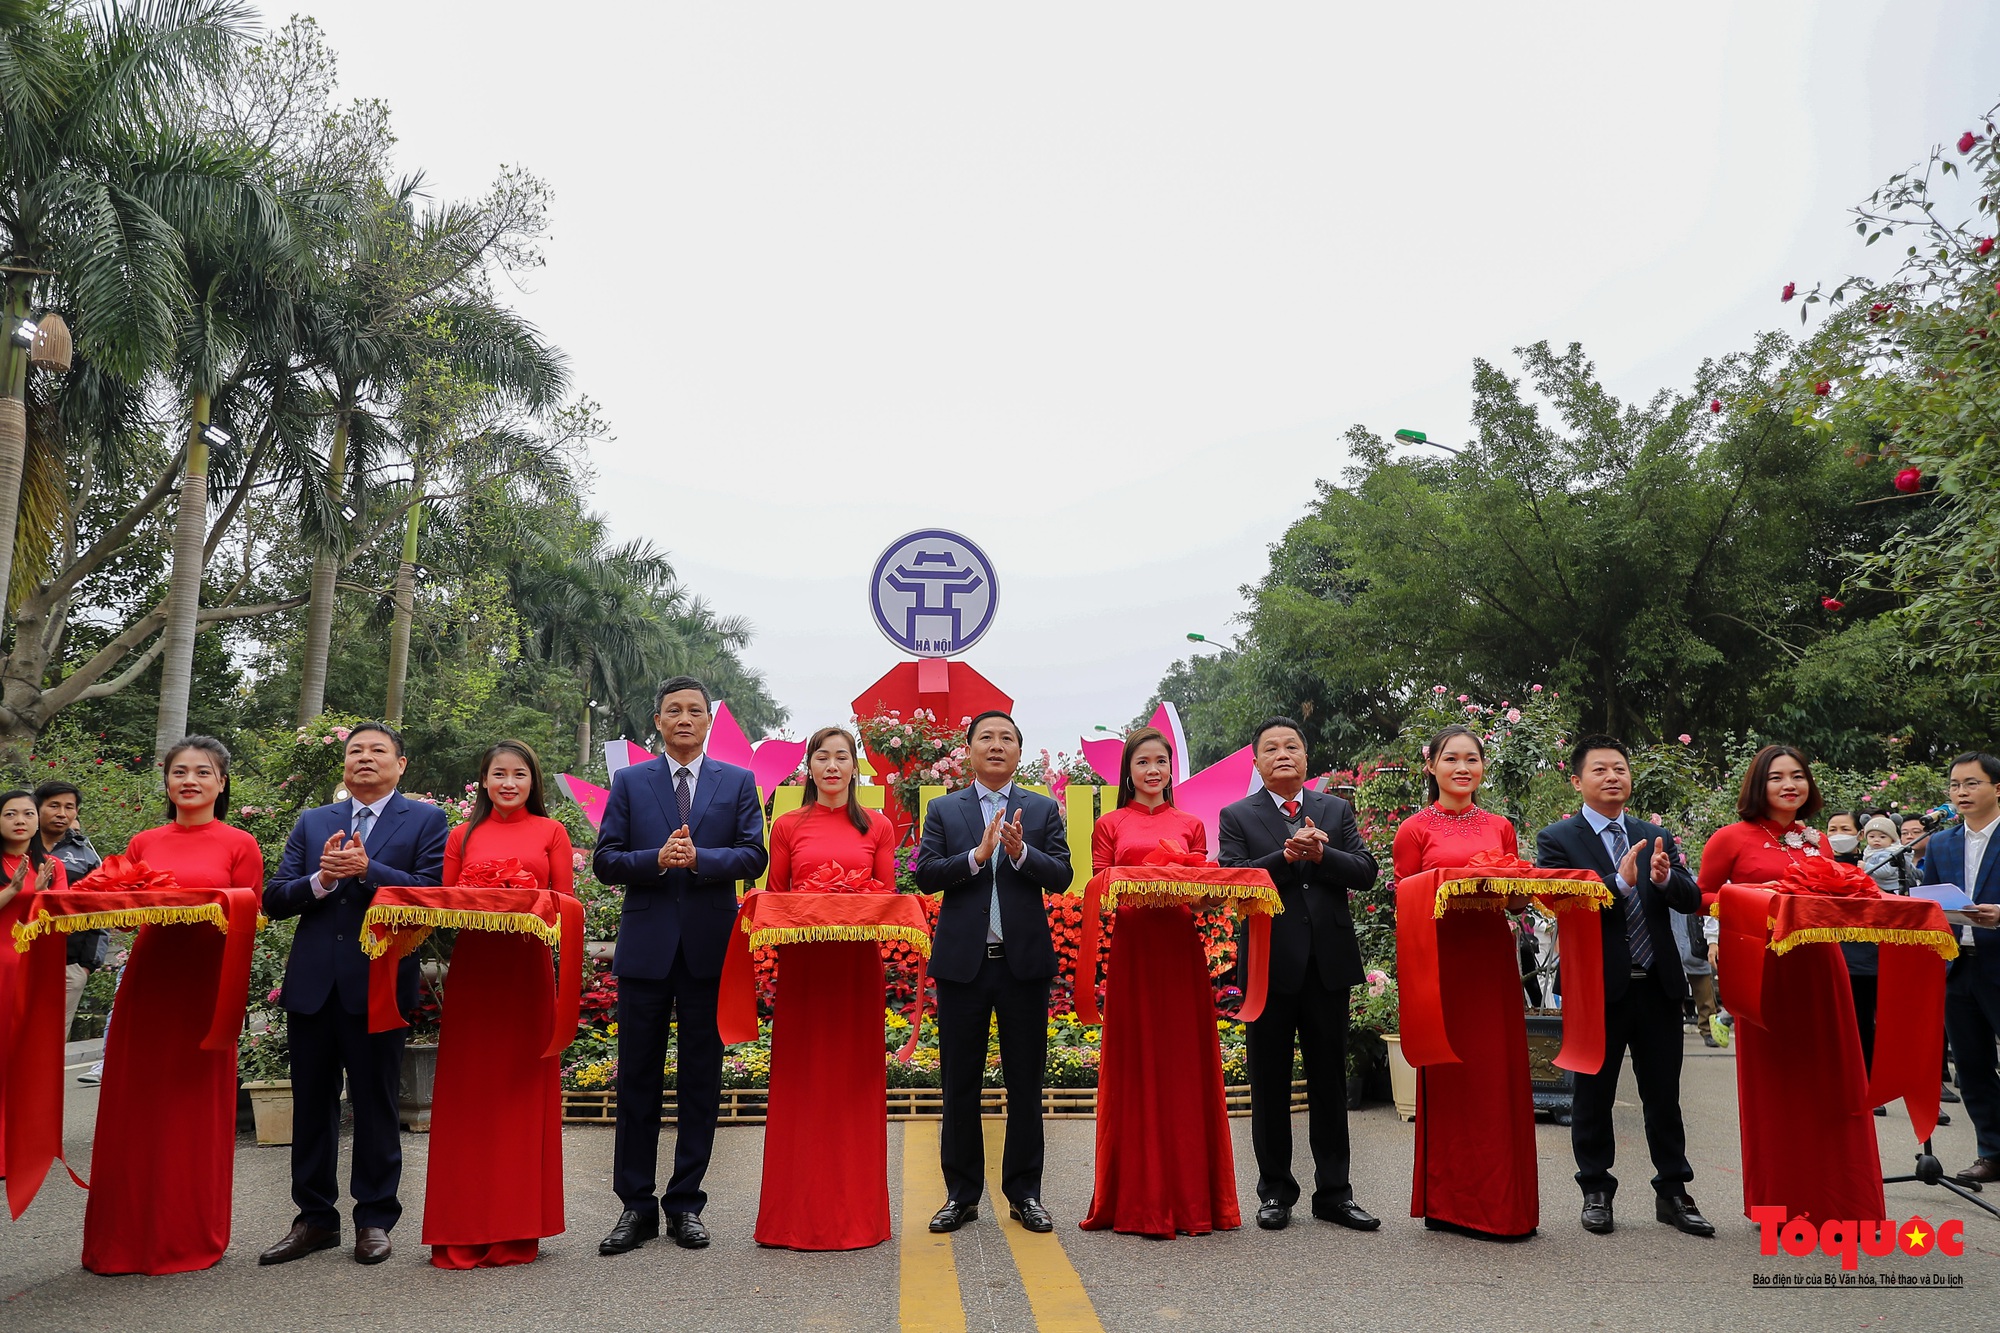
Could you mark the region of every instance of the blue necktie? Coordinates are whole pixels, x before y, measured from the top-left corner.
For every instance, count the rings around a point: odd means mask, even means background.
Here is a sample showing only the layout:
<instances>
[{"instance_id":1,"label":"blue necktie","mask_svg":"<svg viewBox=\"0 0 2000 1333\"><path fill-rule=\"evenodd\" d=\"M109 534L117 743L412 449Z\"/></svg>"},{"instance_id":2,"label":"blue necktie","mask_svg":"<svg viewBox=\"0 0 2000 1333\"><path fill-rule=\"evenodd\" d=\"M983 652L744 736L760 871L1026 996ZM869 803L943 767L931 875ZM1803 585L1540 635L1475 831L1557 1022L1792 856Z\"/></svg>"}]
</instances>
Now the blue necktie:
<instances>
[{"instance_id":1,"label":"blue necktie","mask_svg":"<svg viewBox=\"0 0 2000 1333\"><path fill-rule=\"evenodd\" d=\"M1648 970L1653 963L1653 948L1644 920L1638 885L1635 881L1626 893L1624 901L1629 955L1634 967ZM1630 847L1630 842L1621 818L1607 825L1607 831L1611 836L1614 869L1621 863ZM1635 867L1635 875L1650 876L1650 866L1648 862Z\"/></svg>"},{"instance_id":2,"label":"blue necktie","mask_svg":"<svg viewBox=\"0 0 2000 1333\"><path fill-rule=\"evenodd\" d=\"M998 846L990 863L992 885L989 916L989 932L996 939L1004 939L1001 924L1000 900L998 894L998 870L1000 857L1005 853ZM982 803L985 814L985 822L990 824L996 812L1004 814L1004 798L1002 794L994 793L984 797Z\"/></svg>"},{"instance_id":3,"label":"blue necktie","mask_svg":"<svg viewBox=\"0 0 2000 1333\"><path fill-rule=\"evenodd\" d=\"M689 824L691 808L690 770L684 766L678 769L675 787L680 824L684 827Z\"/></svg>"},{"instance_id":4,"label":"blue necktie","mask_svg":"<svg viewBox=\"0 0 2000 1333\"><path fill-rule=\"evenodd\" d=\"M352 835L365 849L375 817L373 810L367 807L363 807L355 812L352 822Z\"/></svg>"}]
</instances>

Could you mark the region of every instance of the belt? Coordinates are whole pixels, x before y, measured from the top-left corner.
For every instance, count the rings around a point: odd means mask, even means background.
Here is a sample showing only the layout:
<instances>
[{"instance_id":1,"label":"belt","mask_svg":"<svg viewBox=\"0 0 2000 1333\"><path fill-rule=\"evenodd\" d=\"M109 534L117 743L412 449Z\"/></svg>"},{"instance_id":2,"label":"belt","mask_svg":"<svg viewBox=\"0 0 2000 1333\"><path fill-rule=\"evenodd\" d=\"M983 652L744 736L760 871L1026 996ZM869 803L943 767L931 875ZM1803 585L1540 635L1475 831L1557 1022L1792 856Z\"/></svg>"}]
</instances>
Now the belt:
<instances>
[{"instance_id":1,"label":"belt","mask_svg":"<svg viewBox=\"0 0 2000 1333\"><path fill-rule=\"evenodd\" d=\"M1635 966L1631 966L1630 973L1631 978L1650 978L1650 973L1648 969Z\"/></svg>"},{"instance_id":2,"label":"belt","mask_svg":"<svg viewBox=\"0 0 2000 1333\"><path fill-rule=\"evenodd\" d=\"M1006 957L1004 943L990 941L985 944L986 957L990 959L998 959Z\"/></svg>"}]
</instances>

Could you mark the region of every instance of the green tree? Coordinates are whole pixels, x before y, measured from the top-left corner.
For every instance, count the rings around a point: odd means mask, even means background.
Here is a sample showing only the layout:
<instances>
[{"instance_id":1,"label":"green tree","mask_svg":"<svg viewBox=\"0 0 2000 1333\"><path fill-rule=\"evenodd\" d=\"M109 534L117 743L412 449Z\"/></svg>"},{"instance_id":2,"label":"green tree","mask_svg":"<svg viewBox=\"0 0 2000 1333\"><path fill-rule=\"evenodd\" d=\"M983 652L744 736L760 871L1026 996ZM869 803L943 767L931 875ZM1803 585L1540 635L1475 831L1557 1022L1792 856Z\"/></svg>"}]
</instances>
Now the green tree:
<instances>
[{"instance_id":1,"label":"green tree","mask_svg":"<svg viewBox=\"0 0 2000 1333\"><path fill-rule=\"evenodd\" d=\"M1888 614L1903 661L1936 668L1965 702L1981 707L1985 734L1995 731L1995 689L2000 683L2000 394L2000 150L1993 108L1953 146L1937 146L1922 165L1897 174L1854 211L1856 229L1868 245L1896 237L1906 240L1903 262L1887 279L1849 278L1826 293L1816 288L1802 299L1801 316L1824 298L1833 316L1811 346L1811 361L1793 381L1791 399L1800 425L1829 439L1851 441L1882 483L1871 498L1895 513L1895 530L1878 546L1855 549L1854 587L1890 599ZM1887 478L1906 469L1898 490L1890 490Z\"/></svg>"}]
</instances>

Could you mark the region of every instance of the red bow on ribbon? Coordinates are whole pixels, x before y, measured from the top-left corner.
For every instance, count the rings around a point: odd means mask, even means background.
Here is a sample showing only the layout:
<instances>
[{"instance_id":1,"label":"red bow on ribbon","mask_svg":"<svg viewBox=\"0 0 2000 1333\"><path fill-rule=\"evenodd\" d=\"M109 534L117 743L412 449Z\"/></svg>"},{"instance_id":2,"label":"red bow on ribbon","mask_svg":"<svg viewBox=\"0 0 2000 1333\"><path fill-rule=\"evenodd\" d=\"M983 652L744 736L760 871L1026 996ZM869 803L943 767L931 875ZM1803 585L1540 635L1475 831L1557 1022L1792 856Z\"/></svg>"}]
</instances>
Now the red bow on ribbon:
<instances>
[{"instance_id":1,"label":"red bow on ribbon","mask_svg":"<svg viewBox=\"0 0 2000 1333\"><path fill-rule=\"evenodd\" d=\"M813 893L878 893L895 892L892 886L884 886L864 868L847 870L837 862L827 862L818 866L803 879L795 881L793 891Z\"/></svg>"},{"instance_id":2,"label":"red bow on ribbon","mask_svg":"<svg viewBox=\"0 0 2000 1333\"><path fill-rule=\"evenodd\" d=\"M479 861L463 867L455 887L470 888L503 888L538 889L540 885L535 875L516 858Z\"/></svg>"},{"instance_id":3,"label":"red bow on ribbon","mask_svg":"<svg viewBox=\"0 0 2000 1333\"><path fill-rule=\"evenodd\" d=\"M1780 882L1785 892L1826 897L1873 898L1884 896L1877 881L1858 866L1820 856L1805 859L1790 866Z\"/></svg>"},{"instance_id":4,"label":"red bow on ribbon","mask_svg":"<svg viewBox=\"0 0 2000 1333\"><path fill-rule=\"evenodd\" d=\"M1523 872L1533 872L1535 868L1530 862L1499 849L1489 849L1478 852L1466 860L1465 867L1491 873L1496 877L1505 877Z\"/></svg>"},{"instance_id":5,"label":"red bow on ribbon","mask_svg":"<svg viewBox=\"0 0 2000 1333\"><path fill-rule=\"evenodd\" d=\"M1142 858L1140 864L1151 866L1204 866L1210 864L1203 854L1189 851L1179 838L1166 838L1160 840L1157 847Z\"/></svg>"},{"instance_id":6,"label":"red bow on ribbon","mask_svg":"<svg viewBox=\"0 0 2000 1333\"><path fill-rule=\"evenodd\" d=\"M83 879L71 885L71 889L98 891L157 891L178 889L182 887L169 872L155 870L146 862L121 853L109 857Z\"/></svg>"}]
</instances>

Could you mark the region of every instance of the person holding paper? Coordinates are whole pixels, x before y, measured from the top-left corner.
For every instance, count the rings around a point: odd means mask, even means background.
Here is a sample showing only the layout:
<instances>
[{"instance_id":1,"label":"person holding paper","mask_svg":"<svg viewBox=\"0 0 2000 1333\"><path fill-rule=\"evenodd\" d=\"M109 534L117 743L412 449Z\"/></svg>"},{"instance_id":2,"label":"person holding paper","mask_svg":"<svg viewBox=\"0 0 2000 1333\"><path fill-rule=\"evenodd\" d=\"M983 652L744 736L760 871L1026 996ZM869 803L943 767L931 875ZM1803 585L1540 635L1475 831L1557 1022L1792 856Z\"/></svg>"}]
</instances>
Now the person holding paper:
<instances>
[{"instance_id":1,"label":"person holding paper","mask_svg":"<svg viewBox=\"0 0 2000 1333\"><path fill-rule=\"evenodd\" d=\"M1966 911L1972 923L1972 941L1951 964L1947 983L1946 1026L1962 1099L1976 1131L1977 1155L1973 1163L1958 1173L1959 1180L1977 1184L2000 1182L2000 1071L1996 1071L1996 1034L2000 1034L2000 852L1992 844L2000 810L2000 758L1983 752L1961 755L1949 769L1948 794L1962 821L1933 835L1924 863L1924 885L1957 884L1972 901Z\"/></svg>"}]
</instances>

